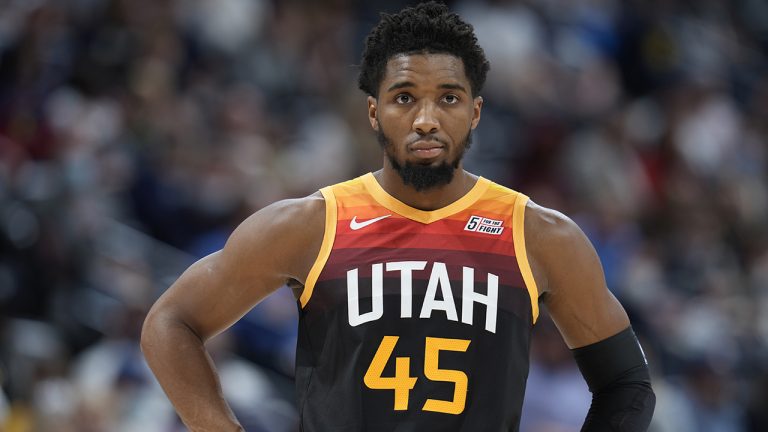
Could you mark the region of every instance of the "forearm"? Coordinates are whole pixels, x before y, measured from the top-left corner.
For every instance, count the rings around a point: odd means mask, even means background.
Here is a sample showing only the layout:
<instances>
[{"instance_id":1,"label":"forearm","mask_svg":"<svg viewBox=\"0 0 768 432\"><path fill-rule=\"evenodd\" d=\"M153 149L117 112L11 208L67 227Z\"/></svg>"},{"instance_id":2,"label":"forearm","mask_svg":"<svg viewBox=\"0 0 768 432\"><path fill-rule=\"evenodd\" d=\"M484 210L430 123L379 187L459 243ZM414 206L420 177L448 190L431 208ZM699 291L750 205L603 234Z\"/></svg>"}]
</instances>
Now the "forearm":
<instances>
[{"instance_id":1,"label":"forearm","mask_svg":"<svg viewBox=\"0 0 768 432\"><path fill-rule=\"evenodd\" d=\"M145 322L142 333L141 346L148 363L185 425L193 432L222 431L228 432L243 431L224 398L213 363L200 338L187 326L181 322L161 313L151 312Z\"/></svg>"},{"instance_id":2,"label":"forearm","mask_svg":"<svg viewBox=\"0 0 768 432\"><path fill-rule=\"evenodd\" d=\"M574 351L579 366L593 394L592 403L581 432L641 432L647 430L655 407L655 396L651 386L648 367L639 344L632 330L629 328L616 335L600 342Z\"/></svg>"},{"instance_id":3,"label":"forearm","mask_svg":"<svg viewBox=\"0 0 768 432\"><path fill-rule=\"evenodd\" d=\"M639 375L644 374L640 371L634 372L635 377L628 377L623 381L613 386L594 393L591 406L582 428L582 432L625 431L630 432L647 430L651 420L655 404L655 396L648 380L643 380Z\"/></svg>"}]
</instances>

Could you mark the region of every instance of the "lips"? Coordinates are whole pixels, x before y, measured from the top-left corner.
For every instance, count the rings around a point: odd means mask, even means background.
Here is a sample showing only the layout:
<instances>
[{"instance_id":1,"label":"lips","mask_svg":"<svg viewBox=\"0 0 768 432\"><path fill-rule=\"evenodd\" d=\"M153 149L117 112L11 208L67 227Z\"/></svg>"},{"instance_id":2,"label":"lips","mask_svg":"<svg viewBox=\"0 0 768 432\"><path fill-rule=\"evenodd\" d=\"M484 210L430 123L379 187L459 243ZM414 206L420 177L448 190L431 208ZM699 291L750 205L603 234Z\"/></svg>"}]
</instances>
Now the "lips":
<instances>
[{"instance_id":1,"label":"lips","mask_svg":"<svg viewBox=\"0 0 768 432\"><path fill-rule=\"evenodd\" d=\"M447 147L446 143L441 139L435 135L431 134L423 135L412 136L413 141L406 146L408 153L413 157L420 160L424 163L427 163L440 156L446 151Z\"/></svg>"},{"instance_id":2,"label":"lips","mask_svg":"<svg viewBox=\"0 0 768 432\"><path fill-rule=\"evenodd\" d=\"M418 141L412 144L409 148L412 155L419 159L426 161L434 159L443 153L444 149L444 145L437 141L432 140L430 141Z\"/></svg>"},{"instance_id":3,"label":"lips","mask_svg":"<svg viewBox=\"0 0 768 432\"><path fill-rule=\"evenodd\" d=\"M414 143L410 146L411 151L430 150L436 149L440 149L444 147L443 144L435 140L431 140L429 141L418 141Z\"/></svg>"}]
</instances>

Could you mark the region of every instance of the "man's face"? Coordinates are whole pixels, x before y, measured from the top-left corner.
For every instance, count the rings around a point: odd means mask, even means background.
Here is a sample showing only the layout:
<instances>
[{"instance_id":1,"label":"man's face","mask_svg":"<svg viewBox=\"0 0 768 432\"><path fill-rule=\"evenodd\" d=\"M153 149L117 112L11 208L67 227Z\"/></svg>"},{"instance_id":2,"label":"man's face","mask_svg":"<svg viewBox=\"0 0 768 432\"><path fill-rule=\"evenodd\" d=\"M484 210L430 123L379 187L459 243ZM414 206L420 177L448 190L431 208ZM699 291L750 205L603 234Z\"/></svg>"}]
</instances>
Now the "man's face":
<instances>
[{"instance_id":1,"label":"man's face","mask_svg":"<svg viewBox=\"0 0 768 432\"><path fill-rule=\"evenodd\" d=\"M405 184L423 190L449 183L455 170L461 166L461 159L469 143L470 132L478 125L483 98L472 97L470 83L465 73L462 60L449 54L414 54L396 56L388 61L379 90L378 98L368 97L369 119L385 152L389 166L399 174Z\"/></svg>"}]
</instances>

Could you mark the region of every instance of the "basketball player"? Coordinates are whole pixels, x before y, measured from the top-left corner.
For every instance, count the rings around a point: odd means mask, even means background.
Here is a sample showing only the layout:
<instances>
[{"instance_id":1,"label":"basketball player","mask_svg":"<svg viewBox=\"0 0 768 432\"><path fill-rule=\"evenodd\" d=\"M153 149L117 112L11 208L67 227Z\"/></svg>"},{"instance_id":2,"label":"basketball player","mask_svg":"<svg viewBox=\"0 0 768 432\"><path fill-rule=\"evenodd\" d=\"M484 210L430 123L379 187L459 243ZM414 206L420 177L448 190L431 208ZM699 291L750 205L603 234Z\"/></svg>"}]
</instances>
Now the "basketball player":
<instances>
[{"instance_id":1,"label":"basketball player","mask_svg":"<svg viewBox=\"0 0 768 432\"><path fill-rule=\"evenodd\" d=\"M300 314L296 374L301 430L310 432L383 431L517 431L528 371L530 334L543 303L572 351L594 397L583 430L594 431L642 431L648 427L655 403L645 359L622 306L607 289L598 257L582 231L564 215L534 204L526 196L463 170L462 157L480 120L483 100L479 95L489 66L470 26L442 5L427 3L383 18L366 39L358 86L367 93L368 118L384 152L381 170L323 189L309 197L278 202L255 213L236 229L223 249L193 264L153 306L143 328L142 344L147 360L186 425L193 431L242 431L223 397L214 367L202 344L231 325L266 296L286 283L295 289Z\"/></svg>"}]
</instances>

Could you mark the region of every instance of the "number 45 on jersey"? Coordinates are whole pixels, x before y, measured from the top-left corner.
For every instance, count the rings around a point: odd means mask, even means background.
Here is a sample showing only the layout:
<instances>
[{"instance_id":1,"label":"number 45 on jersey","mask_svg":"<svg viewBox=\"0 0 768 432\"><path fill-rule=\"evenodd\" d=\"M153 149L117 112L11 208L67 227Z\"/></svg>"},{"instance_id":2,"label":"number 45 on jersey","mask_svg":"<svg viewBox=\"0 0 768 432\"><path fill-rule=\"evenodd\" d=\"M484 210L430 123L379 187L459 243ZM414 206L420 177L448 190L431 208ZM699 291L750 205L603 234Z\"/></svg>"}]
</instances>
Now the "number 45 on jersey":
<instances>
[{"instance_id":1,"label":"number 45 on jersey","mask_svg":"<svg viewBox=\"0 0 768 432\"><path fill-rule=\"evenodd\" d=\"M425 339L424 376L431 381L448 382L454 383L454 392L453 399L449 401L429 398L423 405L422 410L456 415L462 413L465 408L468 385L468 376L462 371L439 368L439 356L441 351L466 352L470 344L470 340L427 337ZM395 357L395 375L391 377L382 377L385 366L389 362L399 338L398 336L384 336L374 356L364 377L364 382L367 387L376 390L394 390L394 411L408 410L410 392L415 386L417 378L410 376L410 357Z\"/></svg>"}]
</instances>

